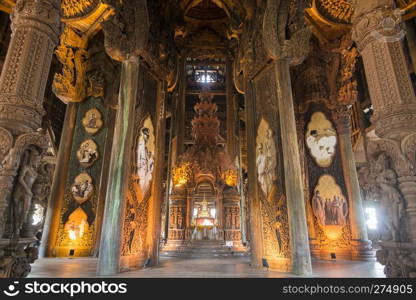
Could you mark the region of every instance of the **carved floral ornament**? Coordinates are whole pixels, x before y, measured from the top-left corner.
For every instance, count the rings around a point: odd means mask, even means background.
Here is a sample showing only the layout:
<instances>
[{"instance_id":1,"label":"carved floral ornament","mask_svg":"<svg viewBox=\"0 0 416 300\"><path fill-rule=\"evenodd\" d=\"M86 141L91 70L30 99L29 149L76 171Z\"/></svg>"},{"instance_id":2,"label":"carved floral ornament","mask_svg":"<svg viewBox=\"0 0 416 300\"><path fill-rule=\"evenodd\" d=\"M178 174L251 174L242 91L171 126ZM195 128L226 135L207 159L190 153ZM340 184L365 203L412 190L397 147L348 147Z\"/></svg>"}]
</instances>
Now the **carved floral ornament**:
<instances>
[{"instance_id":1,"label":"carved floral ornament","mask_svg":"<svg viewBox=\"0 0 416 300\"><path fill-rule=\"evenodd\" d=\"M305 134L306 143L311 155L319 166L323 168L329 167L332 163L333 159L335 155L335 148L337 144L337 134L331 122L327 118L324 113L320 112L315 112L312 116L310 121L307 127L306 136Z\"/></svg>"}]
</instances>

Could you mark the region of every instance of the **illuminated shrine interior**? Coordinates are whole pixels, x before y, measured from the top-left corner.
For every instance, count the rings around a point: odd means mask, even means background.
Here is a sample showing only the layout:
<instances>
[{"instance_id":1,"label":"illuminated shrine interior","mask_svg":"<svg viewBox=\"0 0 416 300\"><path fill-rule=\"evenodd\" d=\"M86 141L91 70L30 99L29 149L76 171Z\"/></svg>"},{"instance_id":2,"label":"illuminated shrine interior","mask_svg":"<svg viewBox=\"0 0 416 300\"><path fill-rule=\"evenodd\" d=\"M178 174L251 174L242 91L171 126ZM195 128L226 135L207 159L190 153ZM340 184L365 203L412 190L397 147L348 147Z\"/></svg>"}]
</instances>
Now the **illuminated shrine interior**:
<instances>
[{"instance_id":1,"label":"illuminated shrine interior","mask_svg":"<svg viewBox=\"0 0 416 300\"><path fill-rule=\"evenodd\" d=\"M111 276L124 277L365 277L416 278L416 0L168 0L0 0L0 278L81 277Z\"/></svg>"}]
</instances>

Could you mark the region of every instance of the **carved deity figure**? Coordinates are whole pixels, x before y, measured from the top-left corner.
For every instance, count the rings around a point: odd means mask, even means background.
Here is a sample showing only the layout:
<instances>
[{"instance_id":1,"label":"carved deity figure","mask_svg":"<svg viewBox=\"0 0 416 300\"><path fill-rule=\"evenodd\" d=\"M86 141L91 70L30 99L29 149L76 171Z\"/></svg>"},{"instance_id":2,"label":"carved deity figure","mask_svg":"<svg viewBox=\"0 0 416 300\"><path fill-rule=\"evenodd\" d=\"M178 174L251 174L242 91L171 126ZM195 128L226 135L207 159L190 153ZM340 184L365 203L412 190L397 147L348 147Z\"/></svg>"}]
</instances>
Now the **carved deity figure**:
<instances>
[{"instance_id":1,"label":"carved deity figure","mask_svg":"<svg viewBox=\"0 0 416 300\"><path fill-rule=\"evenodd\" d=\"M312 200L312 205L313 211L318 220L319 223L323 225L325 224L325 204L324 200L320 195L320 194L319 190L316 190L315 194Z\"/></svg>"},{"instance_id":2,"label":"carved deity figure","mask_svg":"<svg viewBox=\"0 0 416 300\"><path fill-rule=\"evenodd\" d=\"M259 143L257 149L257 162L258 180L265 196L267 197L273 185L276 175L276 169L277 165L276 156L276 149L275 144L273 138L273 131L269 128L266 132L266 136L262 143Z\"/></svg>"},{"instance_id":3,"label":"carved deity figure","mask_svg":"<svg viewBox=\"0 0 416 300\"><path fill-rule=\"evenodd\" d=\"M153 154L149 149L148 144L150 136L150 129L145 127L141 129L137 149L137 173L143 193L145 193L147 190L151 181L154 165L154 158Z\"/></svg>"},{"instance_id":4,"label":"carved deity figure","mask_svg":"<svg viewBox=\"0 0 416 300\"><path fill-rule=\"evenodd\" d=\"M21 166L18 175L17 179L17 183L12 197L13 201L13 228L12 237L18 237L22 225L26 218L31 205L31 203L33 196L32 187L38 176L37 170L40 164L41 160L41 154L34 146L24 152Z\"/></svg>"},{"instance_id":5,"label":"carved deity figure","mask_svg":"<svg viewBox=\"0 0 416 300\"><path fill-rule=\"evenodd\" d=\"M72 185L71 190L72 194L76 201L80 203L82 203L88 200L92 194L94 190L94 186L93 186L91 177L88 174L84 173L82 174L81 174L75 179L75 183Z\"/></svg>"},{"instance_id":6,"label":"carved deity figure","mask_svg":"<svg viewBox=\"0 0 416 300\"><path fill-rule=\"evenodd\" d=\"M93 108L86 112L84 118L82 119L82 123L86 131L90 134L94 135L102 128L103 124L102 116L99 110L95 108Z\"/></svg>"},{"instance_id":7,"label":"carved deity figure","mask_svg":"<svg viewBox=\"0 0 416 300\"><path fill-rule=\"evenodd\" d=\"M82 166L87 168L93 165L94 163L98 158L99 154L97 150L98 147L97 147L96 143L92 140L85 140L81 145L78 151L77 152L77 157L79 161Z\"/></svg>"},{"instance_id":8,"label":"carved deity figure","mask_svg":"<svg viewBox=\"0 0 416 300\"><path fill-rule=\"evenodd\" d=\"M400 194L396 187L397 185L396 173L388 167L388 162L386 154L380 154L376 160L374 165L374 169L377 173L376 179L376 183L380 191L380 198L382 214L384 223L391 236L383 238L389 239L390 237L395 241L400 241L400 234L399 230L400 226L400 221L404 213L404 204Z\"/></svg>"}]
</instances>

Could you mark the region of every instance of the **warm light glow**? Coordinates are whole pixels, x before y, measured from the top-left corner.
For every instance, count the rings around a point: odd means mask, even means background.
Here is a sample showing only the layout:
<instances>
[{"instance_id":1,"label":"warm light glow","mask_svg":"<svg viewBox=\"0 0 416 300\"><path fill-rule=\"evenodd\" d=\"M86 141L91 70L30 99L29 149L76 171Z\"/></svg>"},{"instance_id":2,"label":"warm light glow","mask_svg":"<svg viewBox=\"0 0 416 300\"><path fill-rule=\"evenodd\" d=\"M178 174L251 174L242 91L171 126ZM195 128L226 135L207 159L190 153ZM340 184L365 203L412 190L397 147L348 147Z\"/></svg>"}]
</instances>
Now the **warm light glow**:
<instances>
[{"instance_id":1,"label":"warm light glow","mask_svg":"<svg viewBox=\"0 0 416 300\"><path fill-rule=\"evenodd\" d=\"M69 230L68 234L70 239L74 241L77 239L76 234L74 230Z\"/></svg>"},{"instance_id":2,"label":"warm light glow","mask_svg":"<svg viewBox=\"0 0 416 300\"><path fill-rule=\"evenodd\" d=\"M225 183L229 186L233 186L233 187L237 186L237 179L238 181L237 172L234 170L228 170L224 172L223 176Z\"/></svg>"},{"instance_id":3,"label":"warm light glow","mask_svg":"<svg viewBox=\"0 0 416 300\"><path fill-rule=\"evenodd\" d=\"M76 225L78 224L73 223L69 224L68 228L68 235L70 239L70 240L74 241L78 239L79 238L80 240L83 236L85 232L86 223L85 220L82 220L80 224Z\"/></svg>"},{"instance_id":4,"label":"warm light glow","mask_svg":"<svg viewBox=\"0 0 416 300\"><path fill-rule=\"evenodd\" d=\"M87 216L83 210L81 209L83 208L78 208L70 215L69 219L65 225L65 230L68 234L68 238L72 241L77 241L81 239L88 230Z\"/></svg>"},{"instance_id":5,"label":"warm light glow","mask_svg":"<svg viewBox=\"0 0 416 300\"><path fill-rule=\"evenodd\" d=\"M191 171L190 164L189 162L181 164L179 167L176 167L174 168L172 173L173 181L175 187L179 187L184 185L187 184L191 177Z\"/></svg>"}]
</instances>

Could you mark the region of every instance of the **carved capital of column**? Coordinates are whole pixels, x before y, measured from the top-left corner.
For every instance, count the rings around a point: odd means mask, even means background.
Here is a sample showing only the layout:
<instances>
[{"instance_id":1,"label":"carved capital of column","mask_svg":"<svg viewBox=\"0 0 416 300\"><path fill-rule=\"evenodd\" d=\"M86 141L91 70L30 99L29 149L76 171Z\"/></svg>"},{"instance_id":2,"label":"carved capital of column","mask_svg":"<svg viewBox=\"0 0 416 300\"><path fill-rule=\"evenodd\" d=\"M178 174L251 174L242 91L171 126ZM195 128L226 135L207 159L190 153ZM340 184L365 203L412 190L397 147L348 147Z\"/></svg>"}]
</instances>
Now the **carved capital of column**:
<instances>
[{"instance_id":1,"label":"carved capital of column","mask_svg":"<svg viewBox=\"0 0 416 300\"><path fill-rule=\"evenodd\" d=\"M286 36L285 32L282 32L281 27L286 28L278 23L284 17L283 14L287 14L287 8L282 3L283 9L278 1L268 0L267 3L263 20L263 41L265 49L272 59L285 59L289 61L290 65L297 65L303 62L303 61L310 51L310 40L312 33L311 28L304 24L303 13L297 12L297 19L295 23L289 25L291 33L289 39L281 39Z\"/></svg>"},{"instance_id":2,"label":"carved capital of column","mask_svg":"<svg viewBox=\"0 0 416 300\"><path fill-rule=\"evenodd\" d=\"M346 107L345 108L343 107L332 112L332 117L334 122L336 126L337 131L339 135L350 135L351 133L351 114L350 110Z\"/></svg>"},{"instance_id":3,"label":"carved capital of column","mask_svg":"<svg viewBox=\"0 0 416 300\"><path fill-rule=\"evenodd\" d=\"M407 68L407 63L401 40L405 36L405 32L402 28L400 11L394 10L393 1L387 0L379 0L377 1L361 1L357 4L358 10L354 19L353 38L357 44L363 59L367 80L374 109L372 120L375 126L376 134L380 137L400 140L405 136L416 130L416 99L413 87Z\"/></svg>"},{"instance_id":4,"label":"carved capital of column","mask_svg":"<svg viewBox=\"0 0 416 300\"><path fill-rule=\"evenodd\" d=\"M12 15L12 23L13 33L0 79L0 125L8 128L16 135L40 128L42 119L45 112L42 103L54 47L56 46L61 29L60 20L60 0L18 0Z\"/></svg>"},{"instance_id":5,"label":"carved capital of column","mask_svg":"<svg viewBox=\"0 0 416 300\"><path fill-rule=\"evenodd\" d=\"M146 48L148 40L148 32L150 26L146 0L137 0L120 3L119 1L113 0L104 0L103 2L109 5L115 10L115 14L102 24L105 39L104 44L107 52L109 56L118 61L125 61L131 56L137 56Z\"/></svg>"},{"instance_id":6,"label":"carved capital of column","mask_svg":"<svg viewBox=\"0 0 416 300\"><path fill-rule=\"evenodd\" d=\"M14 9L11 15L13 33L20 27L28 27L42 31L54 41L55 45L58 43L58 38L61 31L61 1L57 0L18 0Z\"/></svg>"},{"instance_id":7,"label":"carved capital of column","mask_svg":"<svg viewBox=\"0 0 416 300\"><path fill-rule=\"evenodd\" d=\"M373 42L378 41L393 42L401 40L406 35L401 24L401 14L400 10L396 10L390 5L387 4L383 5L377 5L374 7L369 7L369 10L362 10L360 16L357 13L353 21L353 38L358 46L359 50L364 50L367 46Z\"/></svg>"}]
</instances>

